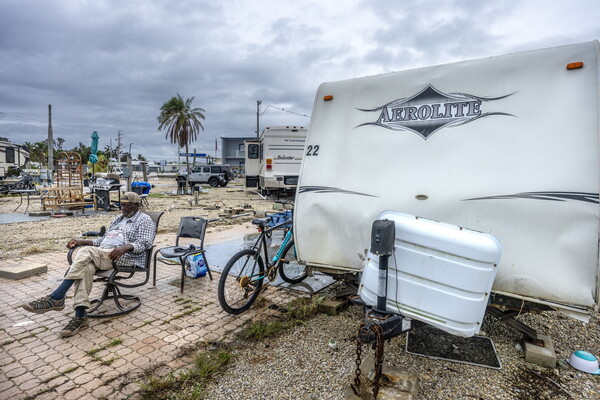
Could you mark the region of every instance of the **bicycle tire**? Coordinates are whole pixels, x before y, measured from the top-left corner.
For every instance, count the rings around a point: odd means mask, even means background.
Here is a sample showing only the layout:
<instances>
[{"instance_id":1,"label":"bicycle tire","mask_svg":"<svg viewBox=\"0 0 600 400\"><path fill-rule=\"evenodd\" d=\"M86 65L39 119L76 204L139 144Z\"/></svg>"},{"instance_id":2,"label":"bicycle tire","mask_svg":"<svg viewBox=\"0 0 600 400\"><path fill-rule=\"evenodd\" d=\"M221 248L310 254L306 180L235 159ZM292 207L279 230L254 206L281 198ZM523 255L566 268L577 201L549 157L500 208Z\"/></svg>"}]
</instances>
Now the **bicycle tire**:
<instances>
[{"instance_id":1,"label":"bicycle tire","mask_svg":"<svg viewBox=\"0 0 600 400\"><path fill-rule=\"evenodd\" d=\"M299 283L307 277L306 269L305 265L298 264L294 247L294 241L290 239L283 251L279 262L278 269L280 275L283 280L289 283Z\"/></svg>"},{"instance_id":2,"label":"bicycle tire","mask_svg":"<svg viewBox=\"0 0 600 400\"><path fill-rule=\"evenodd\" d=\"M264 264L261 256L257 254L256 250L246 249L238 252L228 261L221 274L218 286L218 299L223 310L231 314L239 314L245 311L252 305L259 293L263 283L264 277ZM258 274L259 278L253 281L250 276Z\"/></svg>"}]
</instances>

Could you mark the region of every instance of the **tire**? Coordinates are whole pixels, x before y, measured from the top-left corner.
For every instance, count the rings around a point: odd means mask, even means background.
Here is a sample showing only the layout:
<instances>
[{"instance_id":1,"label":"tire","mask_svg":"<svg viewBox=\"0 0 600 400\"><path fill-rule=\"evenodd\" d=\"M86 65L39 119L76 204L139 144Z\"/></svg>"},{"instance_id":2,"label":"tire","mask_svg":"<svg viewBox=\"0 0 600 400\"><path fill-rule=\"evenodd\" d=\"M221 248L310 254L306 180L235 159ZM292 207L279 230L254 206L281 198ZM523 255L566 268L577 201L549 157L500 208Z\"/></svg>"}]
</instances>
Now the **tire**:
<instances>
[{"instance_id":1,"label":"tire","mask_svg":"<svg viewBox=\"0 0 600 400\"><path fill-rule=\"evenodd\" d=\"M211 177L208 182L211 187L215 188L219 186L219 182L217 178L215 177Z\"/></svg>"},{"instance_id":2,"label":"tire","mask_svg":"<svg viewBox=\"0 0 600 400\"><path fill-rule=\"evenodd\" d=\"M218 286L218 299L221 306L225 311L231 314L239 314L245 311L252 305L259 293L263 283L264 275L264 264L262 259L255 250L246 249L238 252L230 259L222 271Z\"/></svg>"},{"instance_id":3,"label":"tire","mask_svg":"<svg viewBox=\"0 0 600 400\"><path fill-rule=\"evenodd\" d=\"M278 270L280 275L283 280L289 283L299 283L307 277L306 266L299 264L296 257L293 239L289 241L284 249L278 266Z\"/></svg>"}]
</instances>

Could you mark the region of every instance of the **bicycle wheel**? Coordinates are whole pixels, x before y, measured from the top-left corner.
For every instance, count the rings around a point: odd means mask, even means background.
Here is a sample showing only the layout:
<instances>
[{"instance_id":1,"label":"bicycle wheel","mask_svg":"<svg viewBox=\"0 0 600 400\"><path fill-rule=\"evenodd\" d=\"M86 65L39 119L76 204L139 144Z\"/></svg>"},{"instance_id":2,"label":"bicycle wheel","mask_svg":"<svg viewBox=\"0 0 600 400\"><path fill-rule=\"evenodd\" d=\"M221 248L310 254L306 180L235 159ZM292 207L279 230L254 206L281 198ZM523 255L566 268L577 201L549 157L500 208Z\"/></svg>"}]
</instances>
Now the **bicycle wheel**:
<instances>
[{"instance_id":1,"label":"bicycle wheel","mask_svg":"<svg viewBox=\"0 0 600 400\"><path fill-rule=\"evenodd\" d=\"M247 310L255 300L259 293L263 283L264 275L264 264L262 259L255 250L246 249L238 252L230 259L222 271L218 286L218 297L221 307L227 312L231 314L238 314Z\"/></svg>"},{"instance_id":2,"label":"bicycle wheel","mask_svg":"<svg viewBox=\"0 0 600 400\"><path fill-rule=\"evenodd\" d=\"M291 283L299 283L307 277L306 266L298 263L293 240L289 241L284 249L278 266L279 274L284 281Z\"/></svg>"}]
</instances>

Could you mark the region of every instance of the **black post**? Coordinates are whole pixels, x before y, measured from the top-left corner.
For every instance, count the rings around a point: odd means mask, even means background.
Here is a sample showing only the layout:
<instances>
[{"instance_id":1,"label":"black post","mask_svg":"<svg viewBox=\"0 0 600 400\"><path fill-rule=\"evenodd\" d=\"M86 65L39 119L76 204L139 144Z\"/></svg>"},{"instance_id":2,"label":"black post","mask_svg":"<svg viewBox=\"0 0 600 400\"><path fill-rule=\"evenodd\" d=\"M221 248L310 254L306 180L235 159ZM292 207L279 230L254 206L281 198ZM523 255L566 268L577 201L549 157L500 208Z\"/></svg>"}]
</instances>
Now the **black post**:
<instances>
[{"instance_id":1,"label":"black post","mask_svg":"<svg viewBox=\"0 0 600 400\"><path fill-rule=\"evenodd\" d=\"M389 256L393 253L395 245L395 222L388 220L375 220L372 227L371 248L371 252L374 254L379 255L379 269L377 297L377 311L386 312L387 292L388 266Z\"/></svg>"}]
</instances>

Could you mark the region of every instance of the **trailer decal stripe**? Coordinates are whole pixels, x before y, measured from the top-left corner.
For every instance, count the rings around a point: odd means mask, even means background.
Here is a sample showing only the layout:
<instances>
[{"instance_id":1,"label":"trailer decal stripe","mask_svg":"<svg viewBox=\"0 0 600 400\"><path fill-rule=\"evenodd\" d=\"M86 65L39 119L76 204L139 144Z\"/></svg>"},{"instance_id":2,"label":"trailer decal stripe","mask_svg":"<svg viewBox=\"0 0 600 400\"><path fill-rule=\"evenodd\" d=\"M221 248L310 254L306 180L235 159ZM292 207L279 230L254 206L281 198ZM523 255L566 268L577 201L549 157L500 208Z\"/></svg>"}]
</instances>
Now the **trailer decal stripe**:
<instances>
[{"instance_id":1,"label":"trailer decal stripe","mask_svg":"<svg viewBox=\"0 0 600 400\"><path fill-rule=\"evenodd\" d=\"M306 193L310 192L319 193L332 193L351 194L364 196L371 197L379 197L377 196L358 192L350 191L338 188L321 186L303 186L298 189L300 193Z\"/></svg>"},{"instance_id":2,"label":"trailer decal stripe","mask_svg":"<svg viewBox=\"0 0 600 400\"><path fill-rule=\"evenodd\" d=\"M546 192L526 192L507 195L502 195L483 197L465 199L462 201L479 200L502 199L529 199L538 200L559 201L574 200L599 204L599 193L577 192L554 192L548 191Z\"/></svg>"}]
</instances>

